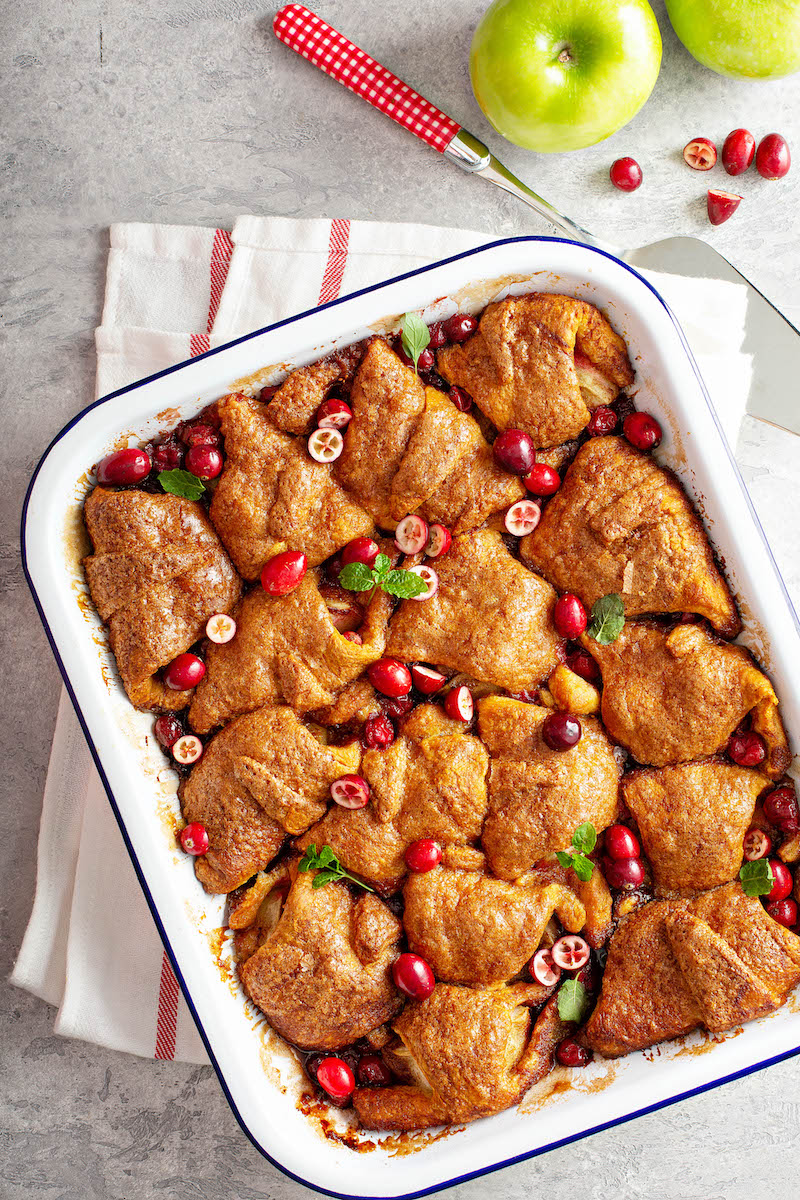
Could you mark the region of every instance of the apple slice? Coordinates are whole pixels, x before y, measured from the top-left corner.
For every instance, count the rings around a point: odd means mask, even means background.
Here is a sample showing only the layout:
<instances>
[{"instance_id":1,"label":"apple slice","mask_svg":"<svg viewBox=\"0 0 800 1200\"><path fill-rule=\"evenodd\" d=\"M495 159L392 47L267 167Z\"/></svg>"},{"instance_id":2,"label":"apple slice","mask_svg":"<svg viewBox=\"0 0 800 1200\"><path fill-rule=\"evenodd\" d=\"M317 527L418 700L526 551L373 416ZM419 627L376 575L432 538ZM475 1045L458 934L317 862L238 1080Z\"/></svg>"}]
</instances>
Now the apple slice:
<instances>
[{"instance_id":1,"label":"apple slice","mask_svg":"<svg viewBox=\"0 0 800 1200\"><path fill-rule=\"evenodd\" d=\"M711 223L716 226L725 222L733 215L742 200L742 196L718 190L709 189L707 199L708 216Z\"/></svg>"},{"instance_id":2,"label":"apple slice","mask_svg":"<svg viewBox=\"0 0 800 1200\"><path fill-rule=\"evenodd\" d=\"M602 405L610 405L616 398L619 391L618 387L601 372L587 357L576 350L574 359L578 382L584 402L590 410Z\"/></svg>"}]
</instances>

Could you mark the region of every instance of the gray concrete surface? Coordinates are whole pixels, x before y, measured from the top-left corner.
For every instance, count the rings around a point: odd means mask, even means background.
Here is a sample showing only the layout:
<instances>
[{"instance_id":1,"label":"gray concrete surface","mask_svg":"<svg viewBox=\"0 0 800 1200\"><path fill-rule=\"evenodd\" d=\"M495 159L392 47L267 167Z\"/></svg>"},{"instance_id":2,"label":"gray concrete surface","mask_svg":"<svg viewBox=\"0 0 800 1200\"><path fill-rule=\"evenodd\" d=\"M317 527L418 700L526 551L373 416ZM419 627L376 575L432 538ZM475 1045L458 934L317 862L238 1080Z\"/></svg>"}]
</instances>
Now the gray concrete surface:
<instances>
[{"instance_id":1,"label":"gray concrete surface","mask_svg":"<svg viewBox=\"0 0 800 1200\"><path fill-rule=\"evenodd\" d=\"M3 697L0 976L6 978L20 942L32 898L39 805L60 682L19 569L16 526L27 478L53 433L92 397L93 334L100 315L108 223L119 219L223 225L242 212L417 220L487 229L487 233L547 232L523 207L446 167L435 155L277 45L271 38L272 6L258 0L3 0L2 75L2 315L2 509L0 693ZM26 994L4 986L0 1019L0 1197L139 1200L148 1197L293 1200L306 1190L265 1164L238 1130L211 1069L141 1061L51 1036L53 1012ZM783 184L744 179L746 197L734 221L712 232L704 216L705 179L680 163L681 146L699 132L720 139L738 124L785 131L800 152L800 77L772 84L734 83L702 70L679 46L656 0L665 46L664 67L653 98L631 125L602 146L566 157L541 158L502 146L507 163L586 224L622 241L641 242L678 232L705 234L798 318L800 161ZM458 1200L499 1192L511 1197L742 1200L796 1195L800 1085L796 1060L457 1190ZM470 94L466 50L484 0L317 0L320 10L497 147ZM741 435L737 454L780 563L798 595L796 441L749 419ZM630 197L616 193L605 181L609 163L622 153L633 153L644 165L647 184Z\"/></svg>"}]
</instances>

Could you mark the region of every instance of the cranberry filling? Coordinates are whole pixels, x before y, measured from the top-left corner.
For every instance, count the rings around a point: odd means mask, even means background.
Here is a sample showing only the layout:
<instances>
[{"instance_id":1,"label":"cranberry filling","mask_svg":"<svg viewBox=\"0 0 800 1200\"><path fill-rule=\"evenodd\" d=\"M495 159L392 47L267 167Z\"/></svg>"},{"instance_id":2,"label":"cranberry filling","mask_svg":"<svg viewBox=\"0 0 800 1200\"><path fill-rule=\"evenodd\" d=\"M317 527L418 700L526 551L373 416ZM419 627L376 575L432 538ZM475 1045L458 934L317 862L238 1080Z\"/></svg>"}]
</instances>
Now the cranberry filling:
<instances>
[{"instance_id":1,"label":"cranberry filling","mask_svg":"<svg viewBox=\"0 0 800 1200\"><path fill-rule=\"evenodd\" d=\"M571 1067L583 1067L589 1064L593 1059L592 1051L580 1045L572 1039L568 1038L560 1043L556 1050L556 1058L560 1065Z\"/></svg>"},{"instance_id":2,"label":"cranberry filling","mask_svg":"<svg viewBox=\"0 0 800 1200\"><path fill-rule=\"evenodd\" d=\"M362 740L367 749L384 749L393 743L395 739L395 730L391 720L386 715L375 715L368 718L365 723Z\"/></svg>"},{"instance_id":3,"label":"cranberry filling","mask_svg":"<svg viewBox=\"0 0 800 1200\"><path fill-rule=\"evenodd\" d=\"M478 323L474 317L464 313L456 313L442 323L443 330L448 340L457 343L465 341L477 329Z\"/></svg>"}]
</instances>

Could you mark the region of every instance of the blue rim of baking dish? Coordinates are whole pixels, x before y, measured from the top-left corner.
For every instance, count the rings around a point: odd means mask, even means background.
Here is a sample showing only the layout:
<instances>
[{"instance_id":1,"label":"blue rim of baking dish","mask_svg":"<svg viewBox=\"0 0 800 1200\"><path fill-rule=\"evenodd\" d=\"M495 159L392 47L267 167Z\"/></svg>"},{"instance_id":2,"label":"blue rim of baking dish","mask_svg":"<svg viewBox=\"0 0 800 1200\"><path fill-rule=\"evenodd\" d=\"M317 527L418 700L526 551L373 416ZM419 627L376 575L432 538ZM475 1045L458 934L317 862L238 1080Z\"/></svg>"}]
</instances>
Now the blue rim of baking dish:
<instances>
[{"instance_id":1,"label":"blue rim of baking dish","mask_svg":"<svg viewBox=\"0 0 800 1200\"><path fill-rule=\"evenodd\" d=\"M26 531L28 507L39 472L55 446L91 410L183 368L187 361L195 362L301 320L311 314L336 307L356 297L363 296L496 247L530 242L572 244L609 259L637 278L653 294L665 310L677 332L718 432L790 613L800 636L800 620L787 588L680 323L656 288L633 268L609 252L564 238L531 235L499 239L391 278L266 326L117 390L87 405L60 430L50 443L34 470L23 504L20 535L22 568L47 638L105 790L135 872L175 975L229 1106L242 1131L259 1153L285 1176L317 1192L344 1200L412 1200L480 1177L533 1158L721 1086L800 1054L799 1046L683 1092L534 1149L425 1188L388 1197L376 1197L340 1192L310 1182L282 1165L256 1140L239 1112L197 1012L133 848L95 746L66 671L32 579L27 562Z\"/></svg>"}]
</instances>

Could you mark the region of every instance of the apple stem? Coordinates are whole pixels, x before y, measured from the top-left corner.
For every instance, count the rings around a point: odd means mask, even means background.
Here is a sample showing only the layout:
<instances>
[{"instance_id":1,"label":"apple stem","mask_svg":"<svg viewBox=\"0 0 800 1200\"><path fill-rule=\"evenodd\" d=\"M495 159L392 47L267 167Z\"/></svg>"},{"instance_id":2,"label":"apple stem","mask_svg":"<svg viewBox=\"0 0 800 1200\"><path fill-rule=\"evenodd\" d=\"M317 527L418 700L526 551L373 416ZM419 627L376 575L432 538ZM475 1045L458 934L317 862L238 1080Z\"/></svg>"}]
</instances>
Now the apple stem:
<instances>
[{"instance_id":1,"label":"apple stem","mask_svg":"<svg viewBox=\"0 0 800 1200\"><path fill-rule=\"evenodd\" d=\"M572 61L573 57L569 46L564 46L558 55L558 61L562 63L568 63Z\"/></svg>"}]
</instances>

